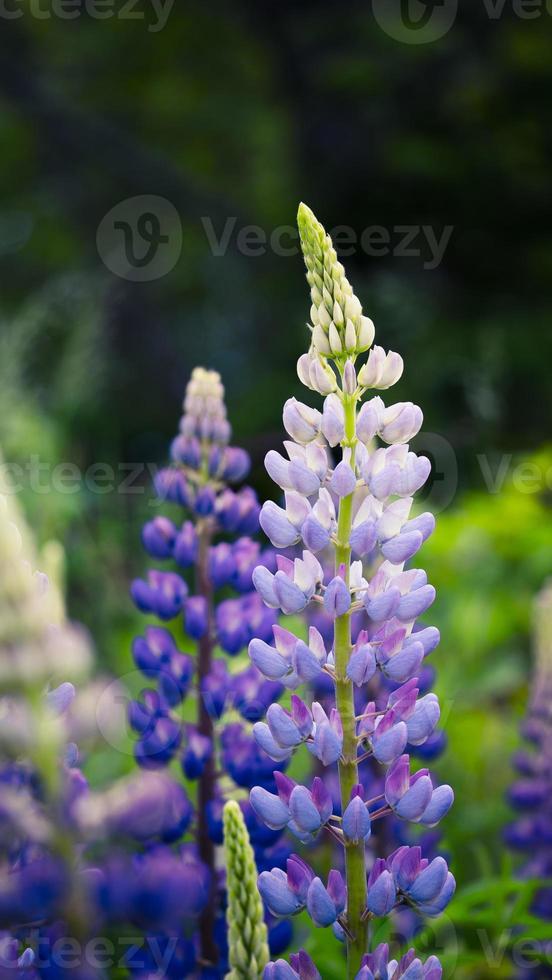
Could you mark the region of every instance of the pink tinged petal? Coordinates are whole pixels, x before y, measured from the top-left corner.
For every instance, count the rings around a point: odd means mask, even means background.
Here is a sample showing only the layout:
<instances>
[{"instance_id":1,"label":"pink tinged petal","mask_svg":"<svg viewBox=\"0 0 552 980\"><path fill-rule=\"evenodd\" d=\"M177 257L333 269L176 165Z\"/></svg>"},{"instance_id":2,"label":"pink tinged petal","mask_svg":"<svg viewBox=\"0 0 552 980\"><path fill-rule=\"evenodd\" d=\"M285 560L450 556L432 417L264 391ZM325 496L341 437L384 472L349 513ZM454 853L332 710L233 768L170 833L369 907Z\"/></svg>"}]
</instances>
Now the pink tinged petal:
<instances>
[{"instance_id":1,"label":"pink tinged petal","mask_svg":"<svg viewBox=\"0 0 552 980\"><path fill-rule=\"evenodd\" d=\"M319 777L315 777L311 789L311 794L314 804L319 812L322 823L326 823L329 819L333 812L333 799L323 780Z\"/></svg>"},{"instance_id":2,"label":"pink tinged petal","mask_svg":"<svg viewBox=\"0 0 552 980\"><path fill-rule=\"evenodd\" d=\"M406 720L412 716L416 707L416 702L419 692L417 685L419 679L413 678L407 682L390 694L388 700L388 708L393 707L396 715L402 720Z\"/></svg>"},{"instance_id":3,"label":"pink tinged petal","mask_svg":"<svg viewBox=\"0 0 552 980\"><path fill-rule=\"evenodd\" d=\"M288 806L277 796L268 792L262 787L256 786L251 790L250 797L250 802L253 809L258 818L268 827L273 830L279 830L284 828L287 824L290 818L290 814Z\"/></svg>"},{"instance_id":4,"label":"pink tinged petal","mask_svg":"<svg viewBox=\"0 0 552 980\"><path fill-rule=\"evenodd\" d=\"M335 469L330 482L331 489L340 497L347 497L355 490L356 484L356 477L354 472L350 465L345 461L341 461Z\"/></svg>"},{"instance_id":5,"label":"pink tinged petal","mask_svg":"<svg viewBox=\"0 0 552 980\"><path fill-rule=\"evenodd\" d=\"M454 801L454 794L452 789L449 785L445 784L434 790L430 801L421 817L421 821L425 826L432 827L436 826L440 821L449 811Z\"/></svg>"},{"instance_id":6,"label":"pink tinged petal","mask_svg":"<svg viewBox=\"0 0 552 980\"><path fill-rule=\"evenodd\" d=\"M434 587L430 585L425 585L417 589L402 597L395 611L395 616L402 622L409 622L421 615L431 606L435 599L436 595Z\"/></svg>"},{"instance_id":7,"label":"pink tinged petal","mask_svg":"<svg viewBox=\"0 0 552 980\"><path fill-rule=\"evenodd\" d=\"M401 564L413 557L422 545L423 541L423 537L420 531L415 530L408 532L404 532L389 540L382 545L382 552L385 558L393 564Z\"/></svg>"},{"instance_id":8,"label":"pink tinged petal","mask_svg":"<svg viewBox=\"0 0 552 980\"><path fill-rule=\"evenodd\" d=\"M309 641L308 643L309 647L314 653L321 664L325 664L327 660L327 654L324 642L322 636L317 628L312 625L309 629Z\"/></svg>"},{"instance_id":9,"label":"pink tinged petal","mask_svg":"<svg viewBox=\"0 0 552 980\"><path fill-rule=\"evenodd\" d=\"M355 844L368 838L371 833L371 823L369 814L366 805L359 796L355 796L348 805L343 814L342 828L345 835L348 840Z\"/></svg>"},{"instance_id":10,"label":"pink tinged petal","mask_svg":"<svg viewBox=\"0 0 552 980\"><path fill-rule=\"evenodd\" d=\"M424 811L430 802L433 791L433 787L429 776L425 776L416 780L394 808L397 815L403 819L415 822L419 821Z\"/></svg>"},{"instance_id":11,"label":"pink tinged petal","mask_svg":"<svg viewBox=\"0 0 552 980\"><path fill-rule=\"evenodd\" d=\"M306 704L296 695L291 695L291 715L293 722L297 727L302 737L305 738L312 733L313 721L312 715Z\"/></svg>"},{"instance_id":12,"label":"pink tinged petal","mask_svg":"<svg viewBox=\"0 0 552 980\"><path fill-rule=\"evenodd\" d=\"M257 566L254 570L252 575L253 585L267 606L273 608L277 608L279 604L274 588L274 576L265 566Z\"/></svg>"},{"instance_id":13,"label":"pink tinged petal","mask_svg":"<svg viewBox=\"0 0 552 980\"><path fill-rule=\"evenodd\" d=\"M311 867L296 854L292 854L286 863L287 879L290 887L297 896L301 904L305 904L308 889L315 876L314 872Z\"/></svg>"},{"instance_id":14,"label":"pink tinged petal","mask_svg":"<svg viewBox=\"0 0 552 980\"><path fill-rule=\"evenodd\" d=\"M302 611L306 606L308 601L303 591L282 572L278 571L274 577L274 590L279 606L285 614L292 614Z\"/></svg>"},{"instance_id":15,"label":"pink tinged petal","mask_svg":"<svg viewBox=\"0 0 552 980\"><path fill-rule=\"evenodd\" d=\"M410 761L409 756L405 754L398 759L388 771L385 782L385 798L389 805L394 807L400 800L408 790L410 785Z\"/></svg>"},{"instance_id":16,"label":"pink tinged petal","mask_svg":"<svg viewBox=\"0 0 552 980\"><path fill-rule=\"evenodd\" d=\"M292 655L298 640L294 634L277 624L272 627L274 636L276 648L286 659L291 660Z\"/></svg>"},{"instance_id":17,"label":"pink tinged petal","mask_svg":"<svg viewBox=\"0 0 552 980\"><path fill-rule=\"evenodd\" d=\"M314 720L317 725L325 723L329 723L328 717L322 705L318 702L313 702L312 709L313 716Z\"/></svg>"},{"instance_id":18,"label":"pink tinged petal","mask_svg":"<svg viewBox=\"0 0 552 980\"><path fill-rule=\"evenodd\" d=\"M283 773L278 770L275 770L274 774L278 795L281 800L288 806L291 793L296 785L295 781Z\"/></svg>"},{"instance_id":19,"label":"pink tinged petal","mask_svg":"<svg viewBox=\"0 0 552 980\"><path fill-rule=\"evenodd\" d=\"M290 964L293 969L293 976L284 972L272 975L266 975L266 968L263 976L263 980L297 980L297 976L302 980L322 980L321 976L314 963L308 954L304 950L300 950L299 953L290 955ZM278 964L286 961L278 960Z\"/></svg>"}]
</instances>

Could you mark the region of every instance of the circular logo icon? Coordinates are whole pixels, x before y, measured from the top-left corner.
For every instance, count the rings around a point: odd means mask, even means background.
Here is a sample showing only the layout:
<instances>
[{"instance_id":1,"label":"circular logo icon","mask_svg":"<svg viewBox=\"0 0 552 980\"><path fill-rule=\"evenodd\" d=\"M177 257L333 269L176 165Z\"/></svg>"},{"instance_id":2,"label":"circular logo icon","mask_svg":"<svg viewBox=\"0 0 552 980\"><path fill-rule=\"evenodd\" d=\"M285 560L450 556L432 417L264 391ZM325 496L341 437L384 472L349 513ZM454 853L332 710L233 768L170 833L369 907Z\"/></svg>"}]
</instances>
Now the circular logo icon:
<instances>
[{"instance_id":1,"label":"circular logo icon","mask_svg":"<svg viewBox=\"0 0 552 980\"><path fill-rule=\"evenodd\" d=\"M145 282L162 278L172 270L180 257L182 246L182 227L179 215L173 204L163 197L152 195L141 195L118 202L104 217L98 227L96 239L98 252L103 262L112 273L126 280L137 282Z\"/></svg>"},{"instance_id":2,"label":"circular logo icon","mask_svg":"<svg viewBox=\"0 0 552 980\"><path fill-rule=\"evenodd\" d=\"M453 27L458 7L458 0L372 0L373 14L378 24L385 33L395 40L405 44L416 45L430 43L442 38Z\"/></svg>"}]
</instances>

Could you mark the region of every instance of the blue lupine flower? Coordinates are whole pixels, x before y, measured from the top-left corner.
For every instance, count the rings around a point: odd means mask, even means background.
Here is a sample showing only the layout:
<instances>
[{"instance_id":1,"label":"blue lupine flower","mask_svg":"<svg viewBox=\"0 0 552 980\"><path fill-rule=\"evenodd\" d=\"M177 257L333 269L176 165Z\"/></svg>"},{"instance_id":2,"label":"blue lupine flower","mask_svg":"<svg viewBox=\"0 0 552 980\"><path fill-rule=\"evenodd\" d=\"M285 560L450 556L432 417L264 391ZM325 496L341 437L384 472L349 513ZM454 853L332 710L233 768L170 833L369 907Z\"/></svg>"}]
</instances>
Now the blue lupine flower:
<instances>
[{"instance_id":1,"label":"blue lupine flower","mask_svg":"<svg viewBox=\"0 0 552 980\"><path fill-rule=\"evenodd\" d=\"M133 644L135 663L159 689L145 692L142 702L133 702L129 709L130 724L138 734L134 755L142 768L157 769L179 756L184 777L198 782L198 807L195 824L198 854L209 875L207 894L209 909L204 913L197 946L204 960L212 964L212 977L225 975L227 968L223 914L223 893L216 873L214 843L222 842L222 808L229 781L218 782L221 774L238 786L250 789L256 781L268 793L275 789L274 763L261 751L246 727L234 721L215 728L215 721L236 708L247 721L258 721L283 692L277 676L264 678L254 665L231 675L223 658L214 658L215 646L234 657L254 639L283 659L271 644L278 615L267 609L253 587L254 568L266 560L266 574L278 574L273 551L248 538L259 529L259 503L252 488L233 489L228 485L241 482L249 470L249 457L245 451L228 446L231 431L226 418L221 381L217 373L196 369L187 388L179 434L171 445L172 466L156 474L157 495L186 509L180 524L158 515L146 524L142 537L149 553L158 560L171 560L182 572L154 570L132 584L131 593L138 608L170 622L181 614L187 638L196 643L196 658L180 652L170 632L151 626ZM257 842L271 848L277 842L279 831L260 827L251 807L250 819L256 827ZM191 687L196 695L197 713L195 723L178 706ZM296 705L293 724L308 737L305 710ZM196 915L201 914L205 901L198 901ZM283 861L288 853L284 848L278 858Z\"/></svg>"}]
</instances>

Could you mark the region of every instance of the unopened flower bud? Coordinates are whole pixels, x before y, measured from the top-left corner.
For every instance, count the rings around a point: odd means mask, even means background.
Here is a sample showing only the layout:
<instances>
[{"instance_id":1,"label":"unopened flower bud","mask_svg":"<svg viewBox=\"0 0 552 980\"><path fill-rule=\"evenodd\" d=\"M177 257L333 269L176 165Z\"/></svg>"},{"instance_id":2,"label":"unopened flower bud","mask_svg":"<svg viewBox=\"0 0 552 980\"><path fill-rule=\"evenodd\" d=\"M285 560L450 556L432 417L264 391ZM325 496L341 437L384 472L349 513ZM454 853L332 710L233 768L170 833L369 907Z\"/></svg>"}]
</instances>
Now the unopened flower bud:
<instances>
[{"instance_id":1,"label":"unopened flower bud","mask_svg":"<svg viewBox=\"0 0 552 980\"><path fill-rule=\"evenodd\" d=\"M325 332L320 324L316 324L314 328L312 338L314 347L323 355L331 355L332 351L327 334Z\"/></svg>"},{"instance_id":2,"label":"unopened flower bud","mask_svg":"<svg viewBox=\"0 0 552 980\"><path fill-rule=\"evenodd\" d=\"M345 393L351 395L356 391L357 385L357 377L353 362L349 359L344 367L343 382L343 389Z\"/></svg>"}]
</instances>

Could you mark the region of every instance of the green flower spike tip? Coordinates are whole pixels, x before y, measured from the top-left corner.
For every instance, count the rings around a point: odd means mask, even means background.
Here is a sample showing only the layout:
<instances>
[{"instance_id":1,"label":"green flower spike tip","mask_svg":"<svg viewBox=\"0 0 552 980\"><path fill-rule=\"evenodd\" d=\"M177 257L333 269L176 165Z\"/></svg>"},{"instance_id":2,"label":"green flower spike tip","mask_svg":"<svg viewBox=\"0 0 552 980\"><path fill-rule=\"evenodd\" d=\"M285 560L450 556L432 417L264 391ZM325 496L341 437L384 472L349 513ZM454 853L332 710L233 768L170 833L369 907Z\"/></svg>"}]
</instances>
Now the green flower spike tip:
<instances>
[{"instance_id":1,"label":"green flower spike tip","mask_svg":"<svg viewBox=\"0 0 552 980\"><path fill-rule=\"evenodd\" d=\"M374 338L374 325L368 317L363 316L361 305L345 275L344 266L339 262L330 237L309 207L301 202L298 211L298 226L311 294L312 345L316 352L324 358L340 359L350 355L354 356L370 348Z\"/></svg>"},{"instance_id":2,"label":"green flower spike tip","mask_svg":"<svg viewBox=\"0 0 552 980\"><path fill-rule=\"evenodd\" d=\"M224 840L226 856L228 901L227 914L230 971L225 980L261 980L264 969L269 960L268 939L267 929L264 921L263 906L257 887L257 868L241 809L235 801L228 801L223 810Z\"/></svg>"}]
</instances>

